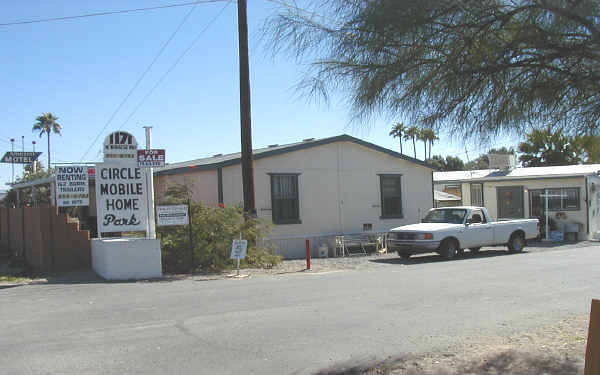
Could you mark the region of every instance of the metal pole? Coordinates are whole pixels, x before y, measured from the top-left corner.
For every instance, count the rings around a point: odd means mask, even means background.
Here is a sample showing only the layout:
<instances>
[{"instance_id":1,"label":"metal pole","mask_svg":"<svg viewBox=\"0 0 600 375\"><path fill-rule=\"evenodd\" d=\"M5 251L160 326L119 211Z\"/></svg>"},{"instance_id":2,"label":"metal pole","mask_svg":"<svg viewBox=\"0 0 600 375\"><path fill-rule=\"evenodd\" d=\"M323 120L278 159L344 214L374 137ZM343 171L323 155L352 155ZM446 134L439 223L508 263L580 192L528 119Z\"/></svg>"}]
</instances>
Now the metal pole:
<instances>
[{"instance_id":1,"label":"metal pole","mask_svg":"<svg viewBox=\"0 0 600 375\"><path fill-rule=\"evenodd\" d=\"M148 237L152 239L156 238L156 228L154 212L154 198L153 175L153 168L146 168L146 181L148 192L147 204L148 208L148 218L147 231ZM146 138L146 149L149 150L152 148L152 126L144 126Z\"/></svg>"},{"instance_id":2,"label":"metal pole","mask_svg":"<svg viewBox=\"0 0 600 375\"><path fill-rule=\"evenodd\" d=\"M36 161L35 159L32 164L32 172L35 174L37 172L37 168ZM35 153L35 149L36 141L32 141L33 148L33 152Z\"/></svg>"},{"instance_id":3,"label":"metal pole","mask_svg":"<svg viewBox=\"0 0 600 375\"><path fill-rule=\"evenodd\" d=\"M14 138L12 138L10 139L11 145L11 152L15 153L14 152ZM12 171L12 182L14 185L14 163L15 162L11 163Z\"/></svg>"},{"instance_id":4,"label":"metal pole","mask_svg":"<svg viewBox=\"0 0 600 375\"><path fill-rule=\"evenodd\" d=\"M191 201L188 197L187 206L188 204L188 229L189 235L190 253L191 269L193 272L194 266L194 248L193 239L192 222L193 224L192 215L191 205Z\"/></svg>"},{"instance_id":5,"label":"metal pole","mask_svg":"<svg viewBox=\"0 0 600 375\"><path fill-rule=\"evenodd\" d=\"M548 199L549 201L548 193L548 189L544 189L545 197L545 219L546 223L545 228L546 233L545 234L545 240L548 241L550 240L549 233L549 206Z\"/></svg>"},{"instance_id":6,"label":"metal pole","mask_svg":"<svg viewBox=\"0 0 600 375\"><path fill-rule=\"evenodd\" d=\"M22 152L24 152L25 151L24 146L24 137L22 134ZM25 169L25 165L27 164L23 164L22 167L22 171L24 177Z\"/></svg>"},{"instance_id":7,"label":"metal pole","mask_svg":"<svg viewBox=\"0 0 600 375\"><path fill-rule=\"evenodd\" d=\"M239 276L240 274L240 257L238 253L237 260L237 272L236 276ZM242 232L240 232L240 234L239 239L242 240Z\"/></svg>"}]
</instances>

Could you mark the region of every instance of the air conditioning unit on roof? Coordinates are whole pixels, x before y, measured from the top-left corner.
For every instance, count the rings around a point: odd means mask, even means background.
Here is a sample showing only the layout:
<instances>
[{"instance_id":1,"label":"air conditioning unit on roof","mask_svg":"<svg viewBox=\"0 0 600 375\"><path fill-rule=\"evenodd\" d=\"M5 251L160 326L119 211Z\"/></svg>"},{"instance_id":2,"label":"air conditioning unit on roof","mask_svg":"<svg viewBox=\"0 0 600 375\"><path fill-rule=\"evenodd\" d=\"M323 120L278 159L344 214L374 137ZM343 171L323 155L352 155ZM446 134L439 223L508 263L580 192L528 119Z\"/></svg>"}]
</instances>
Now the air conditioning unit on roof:
<instances>
[{"instance_id":1,"label":"air conditioning unit on roof","mask_svg":"<svg viewBox=\"0 0 600 375\"><path fill-rule=\"evenodd\" d=\"M514 154L488 154L489 164L489 169L511 170L516 167L516 162Z\"/></svg>"}]
</instances>

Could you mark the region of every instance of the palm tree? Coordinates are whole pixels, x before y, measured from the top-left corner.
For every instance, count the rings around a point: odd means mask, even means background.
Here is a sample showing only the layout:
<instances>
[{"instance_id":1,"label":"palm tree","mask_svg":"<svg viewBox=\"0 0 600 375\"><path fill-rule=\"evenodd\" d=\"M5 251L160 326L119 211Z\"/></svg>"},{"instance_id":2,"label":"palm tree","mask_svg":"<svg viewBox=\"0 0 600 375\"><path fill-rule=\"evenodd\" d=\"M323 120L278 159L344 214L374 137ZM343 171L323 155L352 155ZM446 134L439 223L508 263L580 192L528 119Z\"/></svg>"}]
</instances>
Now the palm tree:
<instances>
[{"instance_id":1,"label":"palm tree","mask_svg":"<svg viewBox=\"0 0 600 375\"><path fill-rule=\"evenodd\" d=\"M436 134L434 130L430 128L422 130L423 134L424 140L428 142L429 144L429 157L427 158L431 159L432 147L435 141L440 139L439 138Z\"/></svg>"},{"instance_id":2,"label":"palm tree","mask_svg":"<svg viewBox=\"0 0 600 375\"><path fill-rule=\"evenodd\" d=\"M420 132L419 128L415 126L411 126L410 128L406 129L404 136L404 140L408 140L412 139L415 159L416 159L416 147L415 140L417 136L418 136Z\"/></svg>"},{"instance_id":3,"label":"palm tree","mask_svg":"<svg viewBox=\"0 0 600 375\"><path fill-rule=\"evenodd\" d=\"M403 123L396 123L392 128L392 129L389 134L391 136L394 138L399 138L400 152L400 154L403 154L402 145L402 138L406 129L406 128Z\"/></svg>"},{"instance_id":4,"label":"palm tree","mask_svg":"<svg viewBox=\"0 0 600 375\"><path fill-rule=\"evenodd\" d=\"M55 122L60 118L54 116L52 113L48 112L41 115L36 118L37 122L33 125L32 132L39 131L40 139L45 132L47 134L48 150L48 164L47 166L49 170L51 166L50 143L50 136L51 132L61 135L62 127L59 123Z\"/></svg>"},{"instance_id":5,"label":"palm tree","mask_svg":"<svg viewBox=\"0 0 600 375\"><path fill-rule=\"evenodd\" d=\"M423 141L424 145L424 155L423 160L426 160L427 156L427 145L428 143L426 129L420 129L418 134L417 135L417 140L422 141Z\"/></svg>"}]
</instances>

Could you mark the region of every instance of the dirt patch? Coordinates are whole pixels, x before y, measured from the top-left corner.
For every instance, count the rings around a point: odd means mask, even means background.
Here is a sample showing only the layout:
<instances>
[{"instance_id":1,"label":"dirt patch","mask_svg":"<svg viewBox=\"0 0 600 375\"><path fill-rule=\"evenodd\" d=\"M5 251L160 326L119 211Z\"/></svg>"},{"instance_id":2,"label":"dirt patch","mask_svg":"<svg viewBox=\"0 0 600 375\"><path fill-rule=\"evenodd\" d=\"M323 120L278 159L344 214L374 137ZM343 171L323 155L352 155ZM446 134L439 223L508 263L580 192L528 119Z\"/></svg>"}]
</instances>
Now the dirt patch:
<instances>
[{"instance_id":1,"label":"dirt patch","mask_svg":"<svg viewBox=\"0 0 600 375\"><path fill-rule=\"evenodd\" d=\"M534 330L505 337L497 336L468 337L457 339L458 343L438 352L403 356L376 363L356 365L340 365L318 372L317 375L353 374L358 375L558 375L571 375L582 374L587 336L588 316L572 316Z\"/></svg>"}]
</instances>

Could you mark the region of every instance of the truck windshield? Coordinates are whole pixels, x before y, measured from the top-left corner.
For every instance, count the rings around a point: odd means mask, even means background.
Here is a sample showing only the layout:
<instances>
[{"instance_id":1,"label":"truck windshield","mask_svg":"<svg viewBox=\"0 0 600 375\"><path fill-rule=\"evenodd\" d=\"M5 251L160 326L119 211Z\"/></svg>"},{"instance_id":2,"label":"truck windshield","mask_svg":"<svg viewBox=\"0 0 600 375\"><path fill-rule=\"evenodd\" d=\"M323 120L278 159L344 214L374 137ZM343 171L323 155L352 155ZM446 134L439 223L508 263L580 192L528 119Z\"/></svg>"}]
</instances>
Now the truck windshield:
<instances>
[{"instance_id":1,"label":"truck windshield","mask_svg":"<svg viewBox=\"0 0 600 375\"><path fill-rule=\"evenodd\" d=\"M464 218L466 214L466 209L437 209L429 212L422 222L427 223L440 223L461 224L464 222Z\"/></svg>"}]
</instances>

